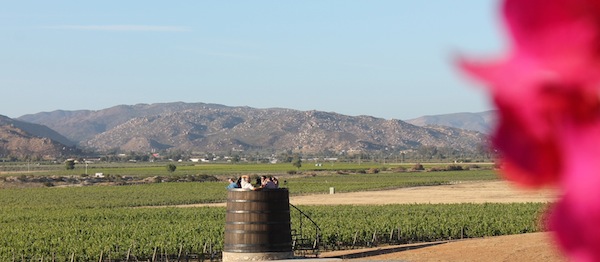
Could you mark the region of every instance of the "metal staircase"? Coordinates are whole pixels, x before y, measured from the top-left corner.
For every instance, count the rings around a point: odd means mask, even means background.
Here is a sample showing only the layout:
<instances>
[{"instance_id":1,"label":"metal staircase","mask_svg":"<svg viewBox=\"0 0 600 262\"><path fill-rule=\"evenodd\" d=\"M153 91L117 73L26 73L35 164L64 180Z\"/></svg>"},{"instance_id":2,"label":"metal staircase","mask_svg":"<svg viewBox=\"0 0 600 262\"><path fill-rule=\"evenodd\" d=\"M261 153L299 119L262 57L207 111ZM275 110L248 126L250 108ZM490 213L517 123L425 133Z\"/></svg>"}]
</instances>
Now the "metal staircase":
<instances>
[{"instance_id":1,"label":"metal staircase","mask_svg":"<svg viewBox=\"0 0 600 262\"><path fill-rule=\"evenodd\" d=\"M292 247L296 255L305 256L318 256L320 249L322 245L321 238L321 230L315 221L309 216L297 207L290 203L291 207L299 212L299 223L297 229L292 229ZM314 234L310 228L311 232L304 232L309 230L305 230L305 223L307 219L310 226L314 228Z\"/></svg>"}]
</instances>

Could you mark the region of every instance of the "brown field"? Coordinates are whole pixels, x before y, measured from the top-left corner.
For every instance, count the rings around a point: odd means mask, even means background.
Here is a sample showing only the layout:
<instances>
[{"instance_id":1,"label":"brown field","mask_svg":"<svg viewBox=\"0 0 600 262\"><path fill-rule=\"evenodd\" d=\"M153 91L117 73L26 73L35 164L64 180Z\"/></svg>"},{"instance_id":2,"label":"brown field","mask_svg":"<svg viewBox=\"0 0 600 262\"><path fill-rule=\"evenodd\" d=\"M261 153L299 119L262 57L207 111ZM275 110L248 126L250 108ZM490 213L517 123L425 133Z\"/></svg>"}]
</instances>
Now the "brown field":
<instances>
[{"instance_id":1,"label":"brown field","mask_svg":"<svg viewBox=\"0 0 600 262\"><path fill-rule=\"evenodd\" d=\"M450 185L418 187L379 191L367 191L361 192L328 194L299 196L291 197L290 202L295 205L333 205L342 204L365 205L401 204L422 203L429 203L433 204L442 203L482 203L489 202L500 203L523 202L553 202L556 198L556 194L554 190L528 191L516 188L503 181L494 181L492 182L468 182Z\"/></svg>"},{"instance_id":2,"label":"brown field","mask_svg":"<svg viewBox=\"0 0 600 262\"><path fill-rule=\"evenodd\" d=\"M555 191L550 189L535 191L528 191L517 188L504 181L494 181L490 182L466 182L452 185L432 186L405 188L390 190L327 194L321 194L297 196L290 197L290 203L294 205L338 205L342 204L365 205L404 204L421 203L429 203L433 204L442 203L483 203L487 202L500 203L523 202L553 202L557 197ZM214 204L202 204L180 205L177 207L212 206L225 206L225 203L216 203Z\"/></svg>"}]
</instances>

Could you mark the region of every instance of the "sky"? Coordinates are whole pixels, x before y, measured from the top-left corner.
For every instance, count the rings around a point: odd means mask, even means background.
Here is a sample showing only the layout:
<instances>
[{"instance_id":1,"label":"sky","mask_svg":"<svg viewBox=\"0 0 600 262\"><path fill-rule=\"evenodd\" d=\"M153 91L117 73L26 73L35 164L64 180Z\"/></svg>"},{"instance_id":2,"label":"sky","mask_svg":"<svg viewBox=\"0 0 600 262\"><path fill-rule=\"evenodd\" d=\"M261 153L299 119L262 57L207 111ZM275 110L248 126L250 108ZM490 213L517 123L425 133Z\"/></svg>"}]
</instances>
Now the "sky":
<instances>
[{"instance_id":1,"label":"sky","mask_svg":"<svg viewBox=\"0 0 600 262\"><path fill-rule=\"evenodd\" d=\"M367 115L381 118L405 120L422 116L463 112L480 112L492 109L485 92L477 83L458 70L456 57L478 57L497 54L505 49L498 13L498 2L490 0L439 0L431 1L387 0L219 1L58 1L3 1L0 11L0 114L14 118L24 115L57 110L99 110L118 105L126 105L177 102L197 102L260 108L284 108L333 112L352 116Z\"/></svg>"}]
</instances>

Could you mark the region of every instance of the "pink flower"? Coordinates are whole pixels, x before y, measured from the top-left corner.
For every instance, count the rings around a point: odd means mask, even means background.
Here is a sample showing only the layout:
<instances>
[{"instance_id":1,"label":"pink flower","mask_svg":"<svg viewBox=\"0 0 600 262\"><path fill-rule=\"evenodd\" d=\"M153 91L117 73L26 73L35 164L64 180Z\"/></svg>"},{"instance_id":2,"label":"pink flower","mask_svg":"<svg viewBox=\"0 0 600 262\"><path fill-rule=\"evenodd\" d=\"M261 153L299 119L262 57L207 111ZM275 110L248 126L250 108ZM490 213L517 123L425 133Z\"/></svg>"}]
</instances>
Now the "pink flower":
<instances>
[{"instance_id":1,"label":"pink flower","mask_svg":"<svg viewBox=\"0 0 600 262\"><path fill-rule=\"evenodd\" d=\"M558 183L564 195L552 212L550 226L556 233L559 243L573 258L583 261L600 261L600 188L600 0L505 0L503 7L504 21L512 40L510 53L504 58L492 63L480 63L461 60L461 67L472 75L487 83L495 104L499 111L499 123L493 138L494 145L500 152L506 177L525 186L538 187Z\"/></svg>"},{"instance_id":2,"label":"pink flower","mask_svg":"<svg viewBox=\"0 0 600 262\"><path fill-rule=\"evenodd\" d=\"M583 127L566 128L568 134L565 138L564 155L566 166L571 167L564 172L564 178L561 183L565 193L552 212L550 222L551 229L555 231L559 243L576 261L600 261L600 162L598 158L600 154L600 124Z\"/></svg>"}]
</instances>

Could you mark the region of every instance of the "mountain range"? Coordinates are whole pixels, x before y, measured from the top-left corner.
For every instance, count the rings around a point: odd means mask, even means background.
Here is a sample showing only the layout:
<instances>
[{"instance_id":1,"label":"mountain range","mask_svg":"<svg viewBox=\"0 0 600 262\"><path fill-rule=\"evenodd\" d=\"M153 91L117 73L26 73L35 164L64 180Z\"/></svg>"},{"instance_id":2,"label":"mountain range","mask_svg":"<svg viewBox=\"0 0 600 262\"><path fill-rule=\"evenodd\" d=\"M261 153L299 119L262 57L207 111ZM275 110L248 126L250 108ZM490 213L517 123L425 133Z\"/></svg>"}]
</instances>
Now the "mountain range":
<instances>
[{"instance_id":1,"label":"mountain range","mask_svg":"<svg viewBox=\"0 0 600 262\"><path fill-rule=\"evenodd\" d=\"M65 146L74 145L87 150L99 151L144 152L167 150L180 150L202 152L220 152L232 150L293 150L298 152L387 150L403 150L425 146L447 147L463 150L474 150L486 141L486 136L479 132L465 129L476 117L463 117L461 121L440 120L448 117L438 117L436 121L432 121L432 116L410 120L413 124L393 119L389 120L368 116L349 116L331 112L307 111L279 108L260 109L247 107L232 107L215 104L174 102L173 103L122 105L100 110L56 111L25 115L14 120L13 126L30 124L35 127L23 128L23 130L41 130L48 126L47 133L31 133L31 137L45 137ZM485 120L474 126L484 131ZM461 124L461 128L443 125L443 123Z\"/></svg>"},{"instance_id":2,"label":"mountain range","mask_svg":"<svg viewBox=\"0 0 600 262\"><path fill-rule=\"evenodd\" d=\"M75 148L75 144L68 139L46 126L37 124L29 123L12 119L0 114L0 157L5 156L11 156L19 158L37 157L38 158L53 158L81 152Z\"/></svg>"},{"instance_id":3,"label":"mountain range","mask_svg":"<svg viewBox=\"0 0 600 262\"><path fill-rule=\"evenodd\" d=\"M476 131L486 134L490 133L491 128L496 124L496 111L485 111L485 112L475 113L459 113L425 116L413 119L406 120L406 122L419 126L445 126Z\"/></svg>"}]
</instances>

